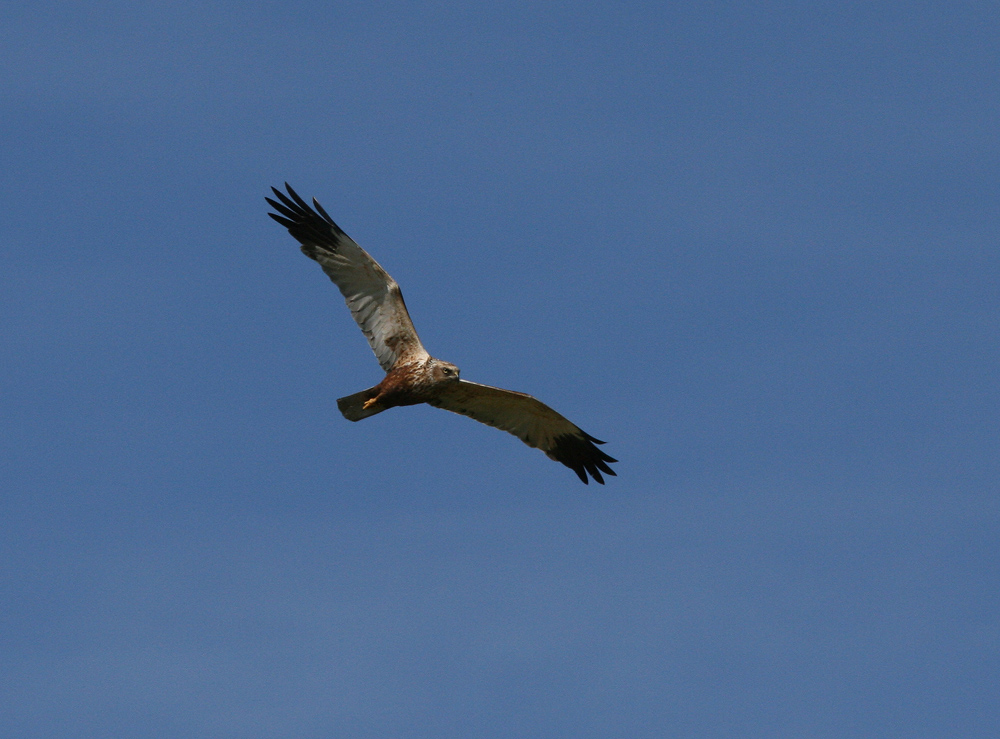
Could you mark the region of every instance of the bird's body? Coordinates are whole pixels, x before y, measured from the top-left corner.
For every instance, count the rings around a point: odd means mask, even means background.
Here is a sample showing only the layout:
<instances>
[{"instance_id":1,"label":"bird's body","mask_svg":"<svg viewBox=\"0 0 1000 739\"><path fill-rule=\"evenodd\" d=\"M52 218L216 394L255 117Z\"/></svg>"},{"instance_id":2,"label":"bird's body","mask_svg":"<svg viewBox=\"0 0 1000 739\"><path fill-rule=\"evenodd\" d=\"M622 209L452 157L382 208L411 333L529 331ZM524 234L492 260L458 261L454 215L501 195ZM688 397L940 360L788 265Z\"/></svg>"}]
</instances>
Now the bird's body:
<instances>
[{"instance_id":1,"label":"bird's body","mask_svg":"<svg viewBox=\"0 0 1000 739\"><path fill-rule=\"evenodd\" d=\"M338 400L338 407L347 420L358 421L393 407L423 403L461 414L516 435L529 446L540 448L551 458L573 469L585 484L589 475L603 485L602 473L616 475L607 463L616 461L594 445L604 443L590 436L556 412L530 395L461 380L459 369L451 363L432 357L422 346L405 305L398 285L379 264L335 224L314 198L312 208L286 184L287 195L272 187L278 200L265 199L278 212L268 214L287 229L300 244L304 254L317 262L338 287L386 374L378 385Z\"/></svg>"},{"instance_id":2,"label":"bird's body","mask_svg":"<svg viewBox=\"0 0 1000 739\"><path fill-rule=\"evenodd\" d=\"M429 403L434 400L444 384L459 381L459 372L457 367L432 357L409 362L397 362L378 385L351 396L338 399L338 407L344 416L353 421L373 415L393 407Z\"/></svg>"}]
</instances>

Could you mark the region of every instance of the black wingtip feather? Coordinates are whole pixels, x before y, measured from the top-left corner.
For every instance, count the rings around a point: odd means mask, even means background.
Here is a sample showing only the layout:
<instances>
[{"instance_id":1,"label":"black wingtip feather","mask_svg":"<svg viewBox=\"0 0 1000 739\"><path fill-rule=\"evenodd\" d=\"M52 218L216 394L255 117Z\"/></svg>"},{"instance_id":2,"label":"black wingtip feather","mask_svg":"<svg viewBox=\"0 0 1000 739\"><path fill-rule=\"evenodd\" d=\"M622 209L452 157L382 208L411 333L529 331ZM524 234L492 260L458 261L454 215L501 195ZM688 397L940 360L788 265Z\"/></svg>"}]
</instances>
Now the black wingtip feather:
<instances>
[{"instance_id":1,"label":"black wingtip feather","mask_svg":"<svg viewBox=\"0 0 1000 739\"><path fill-rule=\"evenodd\" d=\"M313 203L315 209L326 221L332 225L335 225L332 218L330 217L322 206L314 196Z\"/></svg>"},{"instance_id":2,"label":"black wingtip feather","mask_svg":"<svg viewBox=\"0 0 1000 739\"><path fill-rule=\"evenodd\" d=\"M286 181L285 186L289 194L296 204L304 211L308 212L311 210L307 203L298 195L290 185Z\"/></svg>"},{"instance_id":3,"label":"black wingtip feather","mask_svg":"<svg viewBox=\"0 0 1000 739\"><path fill-rule=\"evenodd\" d=\"M600 442L584 432L579 434L567 434L554 440L554 447L547 451L548 456L554 460L560 462L574 471L585 484L589 484L589 478L593 478L598 483L604 485L604 480L602 474L616 476L615 472L609 467L609 463L618 462L594 445Z\"/></svg>"},{"instance_id":4,"label":"black wingtip feather","mask_svg":"<svg viewBox=\"0 0 1000 739\"><path fill-rule=\"evenodd\" d=\"M274 187L270 187L276 199L265 197L266 202L277 212L267 214L287 229L292 236L304 246L312 246L310 251L305 254L314 258L318 246L335 252L341 239L347 237L314 198L315 209L307 204L286 181L285 186L287 194Z\"/></svg>"},{"instance_id":5,"label":"black wingtip feather","mask_svg":"<svg viewBox=\"0 0 1000 739\"><path fill-rule=\"evenodd\" d=\"M271 218L283 226L289 229L293 228L296 224L294 222L273 213L267 213Z\"/></svg>"}]
</instances>

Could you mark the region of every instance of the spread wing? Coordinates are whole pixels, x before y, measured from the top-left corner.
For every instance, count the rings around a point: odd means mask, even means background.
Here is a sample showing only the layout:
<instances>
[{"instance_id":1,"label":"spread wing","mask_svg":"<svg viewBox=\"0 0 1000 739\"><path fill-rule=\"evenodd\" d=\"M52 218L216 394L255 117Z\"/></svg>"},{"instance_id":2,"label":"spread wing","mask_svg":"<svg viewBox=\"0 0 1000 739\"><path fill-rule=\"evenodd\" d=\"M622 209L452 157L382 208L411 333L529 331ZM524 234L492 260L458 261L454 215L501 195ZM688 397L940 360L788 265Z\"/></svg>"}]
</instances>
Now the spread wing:
<instances>
[{"instance_id":1,"label":"spread wing","mask_svg":"<svg viewBox=\"0 0 1000 739\"><path fill-rule=\"evenodd\" d=\"M293 237L300 242L302 252L317 262L340 290L355 320L365 335L381 366L386 372L402 358L408 361L422 359L429 356L420 342L405 305L399 286L373 258L339 228L314 198L312 208L286 183L287 195L272 187L278 201L264 198L278 212L267 214L286 228Z\"/></svg>"},{"instance_id":2,"label":"spread wing","mask_svg":"<svg viewBox=\"0 0 1000 739\"><path fill-rule=\"evenodd\" d=\"M435 398L427 402L433 406L461 414L515 435L528 445L542 450L550 458L571 468L586 485L589 481L588 474L601 484L605 483L601 473L617 476L607 463L617 461L600 450L596 445L605 443L587 434L567 419L530 395L461 380L440 386Z\"/></svg>"}]
</instances>

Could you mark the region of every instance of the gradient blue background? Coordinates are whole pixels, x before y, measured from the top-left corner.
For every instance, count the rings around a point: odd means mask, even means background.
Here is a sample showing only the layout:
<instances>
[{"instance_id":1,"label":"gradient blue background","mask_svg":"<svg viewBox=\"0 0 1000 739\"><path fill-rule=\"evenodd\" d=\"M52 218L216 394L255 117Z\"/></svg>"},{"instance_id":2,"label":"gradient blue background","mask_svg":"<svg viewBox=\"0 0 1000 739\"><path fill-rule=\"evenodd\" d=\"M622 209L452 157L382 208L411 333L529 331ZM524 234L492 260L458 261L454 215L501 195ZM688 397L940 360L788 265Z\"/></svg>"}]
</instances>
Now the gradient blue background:
<instances>
[{"instance_id":1,"label":"gradient blue background","mask_svg":"<svg viewBox=\"0 0 1000 739\"><path fill-rule=\"evenodd\" d=\"M996 737L1000 728L1000 464L1000 251L1000 16L994 3L575 3L32 2L0 10L0 320L0 735L14 737ZM333 285L265 213L268 186L286 181L321 204L399 280L425 345L470 379L533 393L607 443L621 476L597 487L496 430L428 407L400 409L354 425L339 417L334 399L374 384L382 374Z\"/></svg>"}]
</instances>

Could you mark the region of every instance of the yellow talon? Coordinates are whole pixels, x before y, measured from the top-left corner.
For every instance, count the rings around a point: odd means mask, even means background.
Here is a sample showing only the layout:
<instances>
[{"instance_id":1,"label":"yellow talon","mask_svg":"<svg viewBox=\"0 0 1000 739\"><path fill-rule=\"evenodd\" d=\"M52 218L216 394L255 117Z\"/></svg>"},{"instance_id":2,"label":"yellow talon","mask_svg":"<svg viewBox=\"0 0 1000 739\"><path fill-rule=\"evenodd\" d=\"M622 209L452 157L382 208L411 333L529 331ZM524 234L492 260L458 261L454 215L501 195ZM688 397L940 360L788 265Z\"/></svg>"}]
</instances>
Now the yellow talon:
<instances>
[{"instance_id":1,"label":"yellow talon","mask_svg":"<svg viewBox=\"0 0 1000 739\"><path fill-rule=\"evenodd\" d=\"M374 397L364 402L363 407L366 410L371 406L377 401L377 397Z\"/></svg>"}]
</instances>

